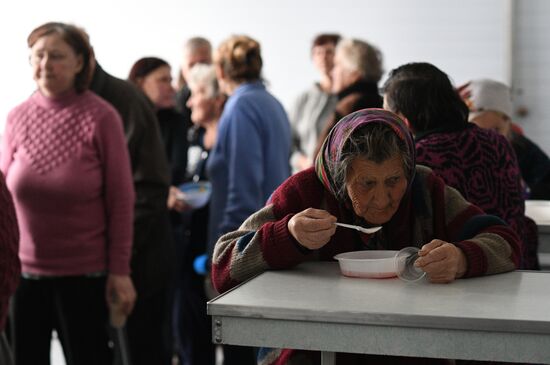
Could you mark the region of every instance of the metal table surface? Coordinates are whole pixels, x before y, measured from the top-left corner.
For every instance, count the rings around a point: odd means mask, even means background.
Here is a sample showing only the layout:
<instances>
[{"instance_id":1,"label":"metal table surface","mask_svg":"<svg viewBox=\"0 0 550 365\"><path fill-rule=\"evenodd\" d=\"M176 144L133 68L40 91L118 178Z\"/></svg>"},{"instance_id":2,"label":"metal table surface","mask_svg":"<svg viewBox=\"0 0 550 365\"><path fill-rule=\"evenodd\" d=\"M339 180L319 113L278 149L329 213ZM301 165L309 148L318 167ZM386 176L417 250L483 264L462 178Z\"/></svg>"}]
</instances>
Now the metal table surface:
<instances>
[{"instance_id":1,"label":"metal table surface","mask_svg":"<svg viewBox=\"0 0 550 365\"><path fill-rule=\"evenodd\" d=\"M208 312L213 318L213 340L217 343L265 347L305 349L323 351L324 364L334 362L333 352L346 352L441 358L543 363L550 365L550 273L519 271L477 278L463 279L450 284L408 283L396 279L358 279L341 276L336 262L313 262L302 264L291 270L265 272L208 302Z\"/></svg>"}]
</instances>

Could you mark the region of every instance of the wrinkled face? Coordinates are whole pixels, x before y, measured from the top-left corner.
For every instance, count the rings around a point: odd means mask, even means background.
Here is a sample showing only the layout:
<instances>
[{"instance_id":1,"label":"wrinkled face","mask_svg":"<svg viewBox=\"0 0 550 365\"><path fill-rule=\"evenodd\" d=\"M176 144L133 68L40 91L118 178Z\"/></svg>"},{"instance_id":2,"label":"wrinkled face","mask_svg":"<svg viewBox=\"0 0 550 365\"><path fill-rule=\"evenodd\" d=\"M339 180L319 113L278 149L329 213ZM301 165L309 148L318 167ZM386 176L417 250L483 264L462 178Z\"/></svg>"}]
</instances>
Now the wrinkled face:
<instances>
[{"instance_id":1,"label":"wrinkled face","mask_svg":"<svg viewBox=\"0 0 550 365\"><path fill-rule=\"evenodd\" d=\"M143 91L158 109L174 107L175 103L174 96L175 96L175 92L172 86L171 68L168 66L161 66L148 74L141 80L140 85Z\"/></svg>"},{"instance_id":2,"label":"wrinkled face","mask_svg":"<svg viewBox=\"0 0 550 365\"><path fill-rule=\"evenodd\" d=\"M365 159L357 159L353 161L347 174L346 189L352 203L355 214L361 217L371 224L380 225L389 221L397 210L407 188L407 182L401 156L395 156L379 164Z\"/></svg>"},{"instance_id":3,"label":"wrinkled face","mask_svg":"<svg viewBox=\"0 0 550 365\"><path fill-rule=\"evenodd\" d=\"M33 78L36 82L39 89L44 95L51 97L57 96L74 89L74 83L76 75L82 70L83 64L82 56L76 54L72 47L64 41L60 35L56 34L51 34L39 38L31 48L30 62L33 70Z\"/></svg>"},{"instance_id":4,"label":"wrinkled face","mask_svg":"<svg viewBox=\"0 0 550 365\"><path fill-rule=\"evenodd\" d=\"M312 59L315 66L322 74L326 75L330 75L332 70L334 66L335 44L331 43L327 43L322 45L314 46L312 50Z\"/></svg>"},{"instance_id":5,"label":"wrinkled face","mask_svg":"<svg viewBox=\"0 0 550 365\"><path fill-rule=\"evenodd\" d=\"M501 134L505 135L508 130L507 125L508 125L507 120L500 113L493 111L484 111L477 113L472 113L471 116L470 121L476 124L480 127L486 129L491 129L496 131Z\"/></svg>"},{"instance_id":6,"label":"wrinkled face","mask_svg":"<svg viewBox=\"0 0 550 365\"><path fill-rule=\"evenodd\" d=\"M210 64L212 63L212 54L209 48L205 47L199 47L194 50L190 53L191 52L184 51L183 61L181 65L181 71L182 75L185 80L189 80L189 73L191 69L194 65L199 63Z\"/></svg>"},{"instance_id":7,"label":"wrinkled face","mask_svg":"<svg viewBox=\"0 0 550 365\"><path fill-rule=\"evenodd\" d=\"M334 66L332 70L332 82L333 80L332 89L333 93L338 93L354 83L360 79L360 74L356 71L352 71L347 68L345 62L343 52L339 50L336 53L334 59Z\"/></svg>"},{"instance_id":8,"label":"wrinkled face","mask_svg":"<svg viewBox=\"0 0 550 365\"><path fill-rule=\"evenodd\" d=\"M191 95L186 105L191 109L191 118L193 123L204 127L206 123L219 118L220 110L219 105L219 97L211 97L207 87L203 85L196 85L190 84Z\"/></svg>"}]
</instances>

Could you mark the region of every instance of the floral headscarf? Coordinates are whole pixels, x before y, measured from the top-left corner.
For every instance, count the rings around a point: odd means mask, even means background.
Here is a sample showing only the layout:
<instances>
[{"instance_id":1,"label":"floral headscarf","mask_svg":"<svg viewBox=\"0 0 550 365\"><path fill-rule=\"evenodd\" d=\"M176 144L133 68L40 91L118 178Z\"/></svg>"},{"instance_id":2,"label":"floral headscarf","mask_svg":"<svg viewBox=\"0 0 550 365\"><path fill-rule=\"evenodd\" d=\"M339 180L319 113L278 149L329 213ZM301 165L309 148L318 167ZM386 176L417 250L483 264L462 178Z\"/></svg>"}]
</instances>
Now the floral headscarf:
<instances>
[{"instance_id":1,"label":"floral headscarf","mask_svg":"<svg viewBox=\"0 0 550 365\"><path fill-rule=\"evenodd\" d=\"M415 155L415 144L411 133L402 119L397 115L389 111L382 109L372 108L357 111L346 116L339 121L330 132L323 144L316 158L315 165L315 169L318 177L326 188L336 197L339 187L335 186L333 178L335 167L341 162L342 152L344 147L352 134L361 127L369 123L381 123L390 126L400 139L406 142L412 162L410 176L407 176L409 187L412 182L414 177Z\"/></svg>"}]
</instances>

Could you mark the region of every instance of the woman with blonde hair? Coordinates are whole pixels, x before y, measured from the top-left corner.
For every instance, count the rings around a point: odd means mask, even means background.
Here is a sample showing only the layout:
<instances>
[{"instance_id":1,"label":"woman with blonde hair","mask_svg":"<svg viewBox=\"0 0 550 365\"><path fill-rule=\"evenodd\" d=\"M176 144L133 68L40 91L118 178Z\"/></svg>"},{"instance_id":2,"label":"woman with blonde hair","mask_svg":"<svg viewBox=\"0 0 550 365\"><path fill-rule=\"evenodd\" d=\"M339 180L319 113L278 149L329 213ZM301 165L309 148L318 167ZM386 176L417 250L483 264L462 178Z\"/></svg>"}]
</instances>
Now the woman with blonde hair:
<instances>
[{"instance_id":1,"label":"woman with blonde hair","mask_svg":"<svg viewBox=\"0 0 550 365\"><path fill-rule=\"evenodd\" d=\"M240 35L230 37L221 44L214 57L216 73L221 90L229 96L218 125L217 141L210 155L207 165L207 172L212 183L212 194L210 206L209 237L209 253L219 237L223 234L237 229L248 216L263 206L277 186L290 175L290 144L291 138L289 121L281 103L267 91L262 81L261 73L263 64L259 42L247 36ZM235 364L242 364L249 360L236 359ZM226 364L232 363L226 353L225 358Z\"/></svg>"}]
</instances>

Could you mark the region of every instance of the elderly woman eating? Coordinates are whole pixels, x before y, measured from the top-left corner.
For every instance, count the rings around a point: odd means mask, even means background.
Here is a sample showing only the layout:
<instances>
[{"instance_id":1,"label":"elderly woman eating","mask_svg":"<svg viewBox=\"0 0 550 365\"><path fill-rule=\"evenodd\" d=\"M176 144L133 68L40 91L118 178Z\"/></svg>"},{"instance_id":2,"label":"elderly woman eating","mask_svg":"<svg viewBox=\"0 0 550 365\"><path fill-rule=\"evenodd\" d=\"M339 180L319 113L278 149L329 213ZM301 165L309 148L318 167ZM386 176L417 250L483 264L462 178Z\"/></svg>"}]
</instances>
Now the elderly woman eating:
<instances>
[{"instance_id":1,"label":"elderly woman eating","mask_svg":"<svg viewBox=\"0 0 550 365\"><path fill-rule=\"evenodd\" d=\"M420 256L415 265L425 271L429 280L435 283L449 283L456 279L511 271L517 267L520 253L518 236L501 219L485 214L477 207L469 203L454 189L448 186L428 168L415 164L415 146L411 135L404 123L397 114L379 109L364 109L344 117L333 129L327 137L313 167L290 177L275 191L265 207L248 218L238 230L222 236L215 246L212 271L214 285L221 293L258 273L272 269L288 269L304 261L317 260L329 261L338 253L357 250L400 249L410 245L420 248ZM260 362L267 364L282 364L296 356L306 356L302 350L273 350L269 361ZM382 229L370 235L335 226L336 221L368 227L381 225ZM414 359L399 359L396 363L414 363ZM315 354L309 353L311 359L316 359Z\"/></svg>"}]
</instances>

